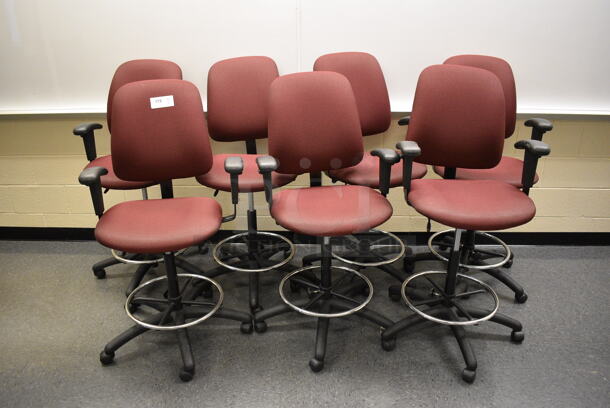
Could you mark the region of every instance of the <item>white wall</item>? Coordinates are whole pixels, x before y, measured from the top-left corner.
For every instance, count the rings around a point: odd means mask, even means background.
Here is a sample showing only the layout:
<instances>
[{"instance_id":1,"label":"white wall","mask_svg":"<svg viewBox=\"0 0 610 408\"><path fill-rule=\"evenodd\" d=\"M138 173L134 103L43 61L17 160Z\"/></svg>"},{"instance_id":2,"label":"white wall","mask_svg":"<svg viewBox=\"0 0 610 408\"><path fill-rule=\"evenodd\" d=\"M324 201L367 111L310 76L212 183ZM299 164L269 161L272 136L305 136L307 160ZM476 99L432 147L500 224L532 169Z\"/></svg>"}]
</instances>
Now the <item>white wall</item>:
<instances>
[{"instance_id":1,"label":"white wall","mask_svg":"<svg viewBox=\"0 0 610 408\"><path fill-rule=\"evenodd\" d=\"M282 74L310 69L316 57L324 53L340 51L369 51L379 59L386 75L394 111L409 111L418 74L426 66L441 62L448 56L463 53L475 53L499 56L511 62L517 81L519 111L531 113L561 113L610 114L610 23L610 0L520 0L502 1L480 0L164 0L2 0L0 20L0 113L29 112L104 112L107 89L114 70L122 61L138 58L161 58L173 60L183 68L184 78L197 84L204 95L207 68L220 59L243 55L266 55L275 59Z\"/></svg>"}]
</instances>

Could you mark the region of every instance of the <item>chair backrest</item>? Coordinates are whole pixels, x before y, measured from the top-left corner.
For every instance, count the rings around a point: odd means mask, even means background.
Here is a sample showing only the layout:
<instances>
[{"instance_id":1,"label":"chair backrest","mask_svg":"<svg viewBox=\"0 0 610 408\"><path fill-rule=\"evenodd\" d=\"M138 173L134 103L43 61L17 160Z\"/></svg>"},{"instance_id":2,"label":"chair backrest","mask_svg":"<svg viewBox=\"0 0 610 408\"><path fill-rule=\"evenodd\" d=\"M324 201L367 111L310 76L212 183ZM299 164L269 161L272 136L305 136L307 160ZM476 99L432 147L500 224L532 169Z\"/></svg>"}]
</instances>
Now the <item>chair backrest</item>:
<instances>
[{"instance_id":1,"label":"chair backrest","mask_svg":"<svg viewBox=\"0 0 610 408\"><path fill-rule=\"evenodd\" d=\"M452 168L491 168L497 165L501 158L504 141L505 119L504 120L505 100L501 84L497 76L487 70L466 66L445 64L429 66L420 74L417 85L410 123L408 127L406 139L416 141L421 149L421 155L416 158L418 162L434 165L440 165Z\"/></svg>"},{"instance_id":2,"label":"chair backrest","mask_svg":"<svg viewBox=\"0 0 610 408\"><path fill-rule=\"evenodd\" d=\"M278 77L278 70L274 61L268 57L260 56L248 56L228 59L215 63L210 69L208 74L207 93L208 122L210 134L213 139L220 141L242 141L267 138L268 104L269 89L273 80Z\"/></svg>"},{"instance_id":3,"label":"chair backrest","mask_svg":"<svg viewBox=\"0 0 610 408\"><path fill-rule=\"evenodd\" d=\"M444 62L444 64L451 64L475 67L488 70L494 73L500 80L504 92L505 100L506 123L505 124L505 137L508 138L514 133L516 122L516 89L514 76L511 67L507 61L496 57L480 55L460 55L451 57Z\"/></svg>"},{"instance_id":4,"label":"chair backrest","mask_svg":"<svg viewBox=\"0 0 610 408\"><path fill-rule=\"evenodd\" d=\"M383 73L377 60L373 55L362 52L344 52L323 55L314 62L314 71L332 71L344 75L350 81L355 96L359 114L362 132L364 136L376 134L386 131L391 123L391 113L388 92Z\"/></svg>"},{"instance_id":5,"label":"chair backrest","mask_svg":"<svg viewBox=\"0 0 610 408\"><path fill-rule=\"evenodd\" d=\"M144 181L149 180L164 181L176 178L192 177L208 172L212 164L212 155L203 107L198 89L191 82L174 79L161 79L134 82L126 84L116 91L112 108L113 122L113 131L111 141L111 148L113 168L119 178L129 181Z\"/></svg>"},{"instance_id":6,"label":"chair backrest","mask_svg":"<svg viewBox=\"0 0 610 408\"><path fill-rule=\"evenodd\" d=\"M116 70L111 82L107 102L107 121L108 129L111 130L112 105L114 95L119 88L127 83L144 80L161 79L182 79L182 72L179 66L173 62L165 60L151 59L141 59L128 61L120 65Z\"/></svg>"},{"instance_id":7,"label":"chair backrest","mask_svg":"<svg viewBox=\"0 0 610 408\"><path fill-rule=\"evenodd\" d=\"M360 162L363 156L363 141L355 98L350 84L346 77L338 73L323 71L291 74L279 77L271 85L269 105L269 153L279 161L278 171L282 173L295 174L324 171L352 166Z\"/></svg>"}]
</instances>

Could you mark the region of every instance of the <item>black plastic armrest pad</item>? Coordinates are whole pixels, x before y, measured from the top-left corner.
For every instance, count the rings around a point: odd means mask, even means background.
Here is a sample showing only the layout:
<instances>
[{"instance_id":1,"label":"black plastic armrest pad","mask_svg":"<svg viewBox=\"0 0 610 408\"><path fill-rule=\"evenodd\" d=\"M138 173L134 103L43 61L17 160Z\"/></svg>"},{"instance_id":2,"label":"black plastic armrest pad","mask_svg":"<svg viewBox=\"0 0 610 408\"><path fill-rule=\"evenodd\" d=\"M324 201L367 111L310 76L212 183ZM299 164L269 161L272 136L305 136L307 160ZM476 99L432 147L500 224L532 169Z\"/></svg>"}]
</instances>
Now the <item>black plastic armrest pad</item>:
<instances>
[{"instance_id":1,"label":"black plastic armrest pad","mask_svg":"<svg viewBox=\"0 0 610 408\"><path fill-rule=\"evenodd\" d=\"M398 122L397 122L399 126L405 126L409 124L411 116L409 115L402 117L398 119Z\"/></svg>"},{"instance_id":2,"label":"black plastic armrest pad","mask_svg":"<svg viewBox=\"0 0 610 408\"><path fill-rule=\"evenodd\" d=\"M527 120L526 120L524 124L527 127L532 127L536 129L540 130L544 132L549 131L553 129L553 124L549 120L541 118L532 118Z\"/></svg>"},{"instance_id":3,"label":"black plastic armrest pad","mask_svg":"<svg viewBox=\"0 0 610 408\"><path fill-rule=\"evenodd\" d=\"M276 170L278 168L278 164L277 161L274 157L266 155L268 156L261 156L256 158L257 165L259 169L259 174L269 173Z\"/></svg>"},{"instance_id":4,"label":"black plastic armrest pad","mask_svg":"<svg viewBox=\"0 0 610 408\"><path fill-rule=\"evenodd\" d=\"M244 167L242 158L237 156L230 156L232 157L227 157L225 160L224 167L226 172L233 175L233 174L238 175L242 174L243 170Z\"/></svg>"},{"instance_id":5,"label":"black plastic armrest pad","mask_svg":"<svg viewBox=\"0 0 610 408\"><path fill-rule=\"evenodd\" d=\"M400 161L400 157L396 151L392 149L386 148L377 148L370 152L372 156L379 157L381 160L390 164L394 164Z\"/></svg>"},{"instance_id":6,"label":"black plastic armrest pad","mask_svg":"<svg viewBox=\"0 0 610 408\"><path fill-rule=\"evenodd\" d=\"M80 184L88 186L92 186L100 181L101 176L108 174L108 170L106 168L98 166L87 168L80 173L78 179Z\"/></svg>"},{"instance_id":7,"label":"black plastic armrest pad","mask_svg":"<svg viewBox=\"0 0 610 408\"><path fill-rule=\"evenodd\" d=\"M414 141L401 141L396 144L396 148L400 151L403 157L418 157L421 153L421 149L418 144Z\"/></svg>"},{"instance_id":8,"label":"black plastic armrest pad","mask_svg":"<svg viewBox=\"0 0 610 408\"><path fill-rule=\"evenodd\" d=\"M524 139L526 140L521 140L515 143L514 147L518 149L524 149L528 152L533 154L539 157L549 155L551 151L550 147L545 143L541 141L536 140Z\"/></svg>"},{"instance_id":9,"label":"black plastic armrest pad","mask_svg":"<svg viewBox=\"0 0 610 408\"><path fill-rule=\"evenodd\" d=\"M76 135L80 136L84 136L92 132L97 129L101 129L103 127L101 124L97 123L84 123L77 126L73 129L73 134Z\"/></svg>"}]
</instances>

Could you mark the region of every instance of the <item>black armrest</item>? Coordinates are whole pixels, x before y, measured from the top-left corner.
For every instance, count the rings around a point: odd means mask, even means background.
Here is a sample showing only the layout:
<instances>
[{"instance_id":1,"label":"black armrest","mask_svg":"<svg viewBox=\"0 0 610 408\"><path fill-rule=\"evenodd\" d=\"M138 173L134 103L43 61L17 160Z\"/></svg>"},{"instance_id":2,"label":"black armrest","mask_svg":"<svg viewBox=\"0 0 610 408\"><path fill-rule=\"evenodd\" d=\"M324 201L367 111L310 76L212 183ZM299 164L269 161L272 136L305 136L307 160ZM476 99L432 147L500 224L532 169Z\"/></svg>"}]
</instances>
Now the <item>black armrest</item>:
<instances>
[{"instance_id":1,"label":"black armrest","mask_svg":"<svg viewBox=\"0 0 610 408\"><path fill-rule=\"evenodd\" d=\"M272 188L273 188L271 176L272 171L277 170L278 166L277 160L271 156L261 156L256 158L257 165L259 169L259 173L263 175L266 201L268 202L269 208L271 208L273 199L272 196Z\"/></svg>"},{"instance_id":2,"label":"black armrest","mask_svg":"<svg viewBox=\"0 0 610 408\"><path fill-rule=\"evenodd\" d=\"M401 141L396 144L396 148L399 150L403 161L403 185L405 192L405 196L409 194L411 183L411 179L413 163L413 159L421 154L421 150L419 146L416 142L412 141Z\"/></svg>"},{"instance_id":3,"label":"black armrest","mask_svg":"<svg viewBox=\"0 0 610 408\"><path fill-rule=\"evenodd\" d=\"M386 148L379 148L371 151L371 155L378 157L380 161L379 170L379 191L386 197L389 191L391 170L392 165L400 161L400 157L396 151L392 149Z\"/></svg>"},{"instance_id":4,"label":"black armrest","mask_svg":"<svg viewBox=\"0 0 610 408\"><path fill-rule=\"evenodd\" d=\"M73 129L73 134L82 137L84 145L87 158L90 161L94 160L97 156L94 135L94 130L102 128L102 125L98 123L84 123L77 126Z\"/></svg>"},{"instance_id":5,"label":"black armrest","mask_svg":"<svg viewBox=\"0 0 610 408\"><path fill-rule=\"evenodd\" d=\"M101 182L101 176L108 174L108 170L105 168L96 166L84 169L78 177L79 183L89 187L95 214L100 218L104 212L104 206Z\"/></svg>"},{"instance_id":6,"label":"black armrest","mask_svg":"<svg viewBox=\"0 0 610 408\"><path fill-rule=\"evenodd\" d=\"M553 124L549 121L545 119L541 118L532 118L525 121L524 125L527 127L532 127L531 139L541 141L543 136L545 132L553 130Z\"/></svg>"},{"instance_id":7,"label":"black armrest","mask_svg":"<svg viewBox=\"0 0 610 408\"><path fill-rule=\"evenodd\" d=\"M525 193L529 195L529 191L533 184L536 172L537 164L539 158L550 154L550 147L544 142L537 140L521 140L515 143L514 147L518 149L525 149L524 158L524 163L522 175L522 188Z\"/></svg>"},{"instance_id":8,"label":"black armrest","mask_svg":"<svg viewBox=\"0 0 610 408\"><path fill-rule=\"evenodd\" d=\"M242 175L244 165L241 157L234 156L232 157L226 157L224 165L225 171L230 174L232 201L235 206L238 202L239 193L238 184L238 178L241 173Z\"/></svg>"},{"instance_id":9,"label":"black armrest","mask_svg":"<svg viewBox=\"0 0 610 408\"><path fill-rule=\"evenodd\" d=\"M84 123L75 127L73 131L74 134L80 136L84 136L87 134L93 133L93 131L97 129L101 129L103 127L101 124L97 123Z\"/></svg>"},{"instance_id":10,"label":"black armrest","mask_svg":"<svg viewBox=\"0 0 610 408\"><path fill-rule=\"evenodd\" d=\"M421 149L417 143L413 141L401 141L396 144L396 148L401 152L402 157L409 157L413 158L419 156L421 153Z\"/></svg>"},{"instance_id":11,"label":"black armrest","mask_svg":"<svg viewBox=\"0 0 610 408\"><path fill-rule=\"evenodd\" d=\"M399 126L404 126L409 124L410 120L410 115L409 115L399 118L398 123Z\"/></svg>"},{"instance_id":12,"label":"black armrest","mask_svg":"<svg viewBox=\"0 0 610 408\"><path fill-rule=\"evenodd\" d=\"M514 147L518 149L525 149L526 151L535 155L538 157L545 156L550 154L551 150L549 145L541 141L534 140L530 140L524 139L526 140L521 140L515 143Z\"/></svg>"}]
</instances>

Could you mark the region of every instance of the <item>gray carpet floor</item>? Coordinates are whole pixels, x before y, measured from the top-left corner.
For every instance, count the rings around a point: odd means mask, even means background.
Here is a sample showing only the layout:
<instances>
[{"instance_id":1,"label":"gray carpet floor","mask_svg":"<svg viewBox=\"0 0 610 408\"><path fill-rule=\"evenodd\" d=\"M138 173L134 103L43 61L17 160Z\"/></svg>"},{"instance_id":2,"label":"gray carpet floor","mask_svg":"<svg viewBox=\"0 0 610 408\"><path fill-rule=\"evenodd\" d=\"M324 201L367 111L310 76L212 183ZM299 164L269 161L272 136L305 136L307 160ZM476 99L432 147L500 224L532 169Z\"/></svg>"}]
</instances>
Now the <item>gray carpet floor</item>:
<instances>
[{"instance_id":1,"label":"gray carpet floor","mask_svg":"<svg viewBox=\"0 0 610 408\"><path fill-rule=\"evenodd\" d=\"M89 266L109 254L96 242L24 242L0 241L0 406L7 407L606 407L610 405L610 270L610 247L513 247L516 257L511 274L525 286L530 297L526 304L514 304L511 291L484 274L476 274L497 289L501 300L501 311L524 322L526 340L520 345L509 342L509 329L488 322L467 329L478 360L477 380L469 386L459 378L464 364L457 344L448 327L432 326L399 335L395 351L387 352L380 347L378 327L355 316L331 321L325 370L312 374L307 364L313 353L315 319L291 313L268 320L269 330L263 334L242 335L236 322L212 319L190 330L197 368L193 382L183 384L177 376L181 363L174 333L148 332L117 351L115 364L102 368L97 357L107 341L131 325L123 310L124 290L135 267L125 264L109 268L107 280L94 279ZM370 306L395 321L409 314L405 306L387 299L387 286L394 281L374 268L366 270L377 290ZM234 274L218 278L227 293L226 306L244 309L247 303L247 276ZM278 303L277 272L262 277L264 306ZM211 265L208 255L190 258L199 266ZM417 270L441 266L421 262ZM301 257L310 248L299 248Z\"/></svg>"}]
</instances>

